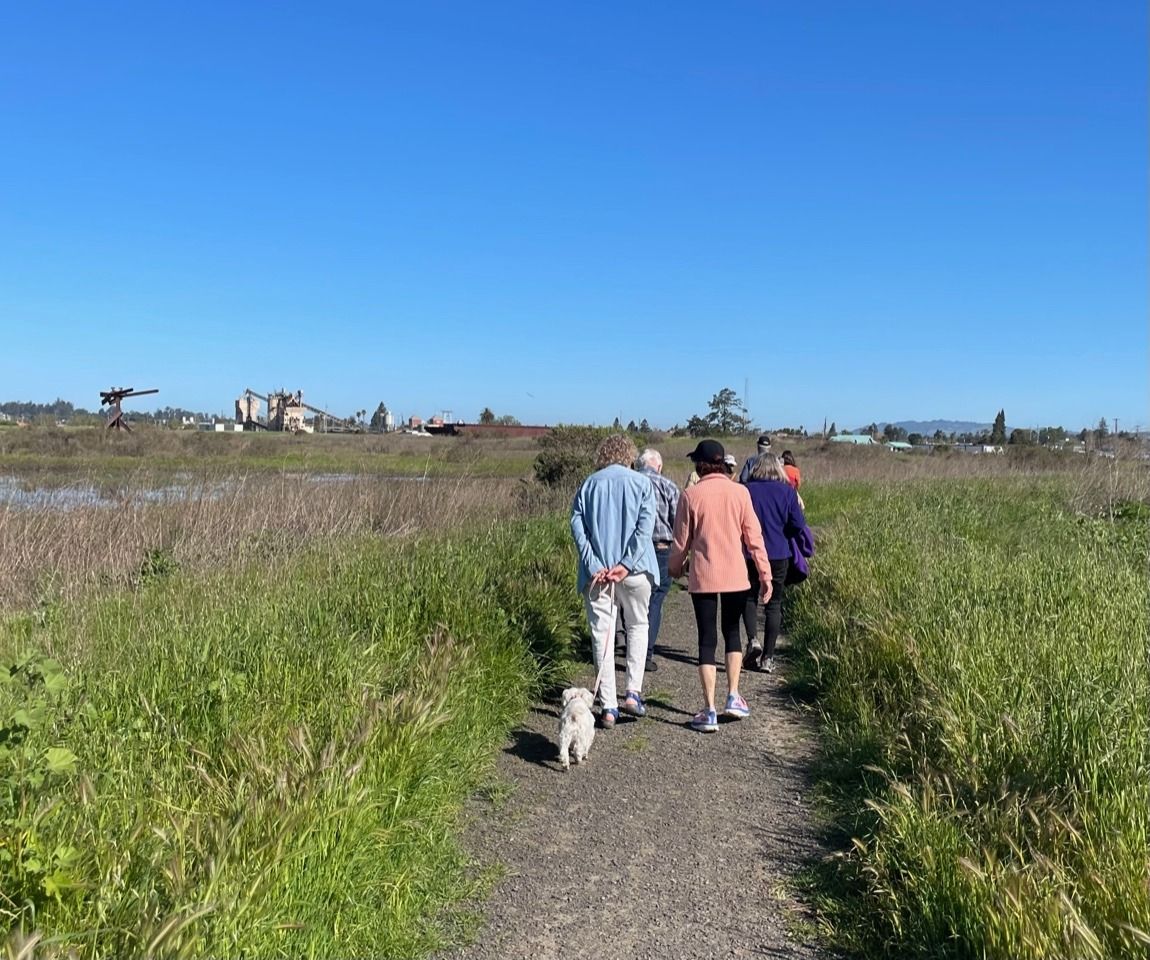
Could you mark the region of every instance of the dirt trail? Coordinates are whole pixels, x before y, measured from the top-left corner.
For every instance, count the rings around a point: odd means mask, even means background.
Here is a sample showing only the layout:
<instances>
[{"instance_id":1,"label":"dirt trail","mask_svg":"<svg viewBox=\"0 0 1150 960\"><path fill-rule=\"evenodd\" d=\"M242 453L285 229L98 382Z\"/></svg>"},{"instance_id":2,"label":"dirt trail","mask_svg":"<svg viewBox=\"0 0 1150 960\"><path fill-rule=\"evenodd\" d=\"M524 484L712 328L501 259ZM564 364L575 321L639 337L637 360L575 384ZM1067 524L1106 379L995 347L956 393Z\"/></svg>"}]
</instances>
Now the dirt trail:
<instances>
[{"instance_id":1,"label":"dirt trail","mask_svg":"<svg viewBox=\"0 0 1150 960\"><path fill-rule=\"evenodd\" d=\"M478 804L467 842L481 862L503 864L507 871L483 908L488 921L471 946L447 955L454 960L561 960L610 956L662 956L682 960L761 957L816 958L824 954L797 935L794 921L804 910L788 893L791 874L819 853L806 774L814 746L810 722L782 691L781 674L744 674L742 690L753 710L749 719L724 723L716 734L696 734L684 725L701 704L693 653L696 647L693 615L687 595L676 590L666 602L657 671L647 676L648 717L621 721L613 731L598 731L589 759L565 774L556 762L557 707L536 706L504 751L499 771L514 787L510 797L495 807ZM725 676L719 672L719 698L725 697ZM594 682L590 668L582 682Z\"/></svg>"}]
</instances>

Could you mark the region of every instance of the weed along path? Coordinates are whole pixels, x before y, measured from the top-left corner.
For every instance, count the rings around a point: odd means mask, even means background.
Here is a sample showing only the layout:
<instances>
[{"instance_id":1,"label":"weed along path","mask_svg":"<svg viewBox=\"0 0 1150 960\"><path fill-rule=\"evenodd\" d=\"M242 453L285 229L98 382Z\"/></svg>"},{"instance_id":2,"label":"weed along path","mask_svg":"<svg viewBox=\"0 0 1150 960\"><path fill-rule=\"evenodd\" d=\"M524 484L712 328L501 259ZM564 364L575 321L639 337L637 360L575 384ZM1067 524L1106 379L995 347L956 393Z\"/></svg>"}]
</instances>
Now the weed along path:
<instances>
[{"instance_id":1,"label":"weed along path","mask_svg":"<svg viewBox=\"0 0 1150 960\"><path fill-rule=\"evenodd\" d=\"M694 659L696 645L693 615L687 595L676 590L666 603L657 672L647 676L648 716L641 720L622 719L613 731L598 730L588 761L564 774L556 758L557 706L536 706L506 748L499 769L512 790L494 804L476 802L468 843L482 864L500 865L506 870L481 908L486 918L470 946L445 955L453 960L561 960L607 956L661 956L682 960L761 957L814 958L823 955L810 941L811 924L790 891L794 872L819 854L806 772L814 750L812 726L783 691L780 674L744 674L743 691L753 709L750 719L723 723L717 734L696 734L684 725L701 704ZM590 667L580 682L593 683ZM725 697L725 677L720 673L719 688Z\"/></svg>"}]
</instances>

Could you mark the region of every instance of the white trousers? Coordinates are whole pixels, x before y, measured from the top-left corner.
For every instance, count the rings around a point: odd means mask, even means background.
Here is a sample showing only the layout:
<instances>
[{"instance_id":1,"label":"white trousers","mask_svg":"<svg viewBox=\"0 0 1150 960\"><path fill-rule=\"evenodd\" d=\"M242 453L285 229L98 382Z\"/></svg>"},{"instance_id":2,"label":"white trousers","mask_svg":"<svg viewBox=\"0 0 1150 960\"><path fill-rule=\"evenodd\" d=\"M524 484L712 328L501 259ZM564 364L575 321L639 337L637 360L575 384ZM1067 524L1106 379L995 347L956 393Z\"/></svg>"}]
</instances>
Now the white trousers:
<instances>
[{"instance_id":1,"label":"white trousers","mask_svg":"<svg viewBox=\"0 0 1150 960\"><path fill-rule=\"evenodd\" d=\"M618 703L614 662L614 641L618 611L622 610L625 618L627 646L626 691L642 692L648 641L648 609L653 586L653 579L648 574L632 574L616 584L599 585L589 584L584 594L585 606L592 639L592 644L596 669L600 670L603 656L609 658L610 664L602 669L602 679L599 691L600 701L604 709L617 709Z\"/></svg>"}]
</instances>

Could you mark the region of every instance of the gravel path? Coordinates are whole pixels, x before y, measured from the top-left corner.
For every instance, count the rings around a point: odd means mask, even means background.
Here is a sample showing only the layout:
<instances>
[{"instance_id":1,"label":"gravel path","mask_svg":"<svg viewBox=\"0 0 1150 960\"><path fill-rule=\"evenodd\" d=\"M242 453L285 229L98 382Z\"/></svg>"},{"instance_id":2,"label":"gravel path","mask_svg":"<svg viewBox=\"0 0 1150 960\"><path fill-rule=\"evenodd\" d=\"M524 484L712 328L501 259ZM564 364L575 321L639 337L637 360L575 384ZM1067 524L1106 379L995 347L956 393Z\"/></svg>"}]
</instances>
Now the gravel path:
<instances>
[{"instance_id":1,"label":"gravel path","mask_svg":"<svg viewBox=\"0 0 1150 960\"><path fill-rule=\"evenodd\" d=\"M744 674L743 691L753 710L750 719L723 723L719 732L704 736L684 726L701 703L694 657L696 645L693 615L687 594L675 590L666 601L657 672L647 675L648 717L621 721L613 731L598 730L588 761L564 774L556 759L557 706L536 706L505 750L499 769L514 791L496 806L478 804L467 842L482 863L502 863L507 870L483 908L488 921L471 946L448 955L453 960L560 960L606 956L660 956L681 960L764 957L815 958L823 954L796 934L795 918L806 915L789 893L789 875L820 852L815 834L806 772L814 745L809 721L782 691L779 674ZM725 677L720 669L717 698L725 697ZM592 670L581 681L591 686Z\"/></svg>"}]
</instances>

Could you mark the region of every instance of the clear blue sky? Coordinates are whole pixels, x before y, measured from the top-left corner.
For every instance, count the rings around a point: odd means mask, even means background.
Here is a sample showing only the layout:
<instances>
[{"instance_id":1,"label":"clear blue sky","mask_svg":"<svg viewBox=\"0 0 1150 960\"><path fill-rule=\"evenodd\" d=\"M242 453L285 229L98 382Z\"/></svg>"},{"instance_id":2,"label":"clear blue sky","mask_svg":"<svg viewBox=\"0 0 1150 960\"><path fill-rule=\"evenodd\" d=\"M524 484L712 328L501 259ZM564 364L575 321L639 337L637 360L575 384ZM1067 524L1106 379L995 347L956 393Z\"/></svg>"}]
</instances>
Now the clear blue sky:
<instances>
[{"instance_id":1,"label":"clear blue sky","mask_svg":"<svg viewBox=\"0 0 1150 960\"><path fill-rule=\"evenodd\" d=\"M0 399L67 399L92 408L110 384L161 387L157 403L228 412L242 388L288 387L340 413L385 402L398 413L474 418L485 404L528 422L641 420L667 426L700 411L720 387L749 388L750 413L765 426L940 417L989 421L1002 405L1011 424L1094 424L1101 415L1147 424L1147 5L1134 0L906 2L436 2L38 2L4 5L0 29Z\"/></svg>"}]
</instances>

